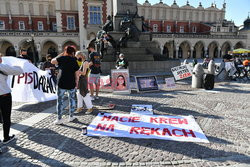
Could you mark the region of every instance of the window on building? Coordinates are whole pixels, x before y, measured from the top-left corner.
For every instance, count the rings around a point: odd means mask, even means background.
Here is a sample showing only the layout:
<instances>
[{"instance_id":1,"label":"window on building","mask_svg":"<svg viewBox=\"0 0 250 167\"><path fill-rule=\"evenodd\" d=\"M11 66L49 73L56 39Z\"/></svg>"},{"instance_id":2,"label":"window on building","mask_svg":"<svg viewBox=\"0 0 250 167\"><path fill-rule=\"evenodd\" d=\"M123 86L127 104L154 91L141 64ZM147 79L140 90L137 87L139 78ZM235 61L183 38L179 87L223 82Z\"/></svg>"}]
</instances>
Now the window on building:
<instances>
[{"instance_id":1,"label":"window on building","mask_svg":"<svg viewBox=\"0 0 250 167\"><path fill-rule=\"evenodd\" d=\"M195 33L196 33L197 29L197 27L193 26L192 28L192 32Z\"/></svg>"},{"instance_id":2,"label":"window on building","mask_svg":"<svg viewBox=\"0 0 250 167\"><path fill-rule=\"evenodd\" d=\"M0 30L5 30L5 22L1 20L0 21Z\"/></svg>"},{"instance_id":3,"label":"window on building","mask_svg":"<svg viewBox=\"0 0 250 167\"><path fill-rule=\"evenodd\" d=\"M18 22L19 24L19 30L25 30L25 25L24 21L20 21Z\"/></svg>"},{"instance_id":4,"label":"window on building","mask_svg":"<svg viewBox=\"0 0 250 167\"><path fill-rule=\"evenodd\" d=\"M221 27L219 25L217 28L217 32L220 32L221 31Z\"/></svg>"},{"instance_id":5,"label":"window on building","mask_svg":"<svg viewBox=\"0 0 250 167\"><path fill-rule=\"evenodd\" d=\"M76 29L75 24L75 17L73 16L67 16L67 29L70 30L75 30Z\"/></svg>"},{"instance_id":6,"label":"window on building","mask_svg":"<svg viewBox=\"0 0 250 167\"><path fill-rule=\"evenodd\" d=\"M44 6L45 5L41 4L39 6L39 12L40 16L44 16Z\"/></svg>"},{"instance_id":7,"label":"window on building","mask_svg":"<svg viewBox=\"0 0 250 167\"><path fill-rule=\"evenodd\" d=\"M180 26L180 33L184 33L184 26Z\"/></svg>"},{"instance_id":8,"label":"window on building","mask_svg":"<svg viewBox=\"0 0 250 167\"><path fill-rule=\"evenodd\" d=\"M38 31L43 31L44 30L44 26L42 21L38 21Z\"/></svg>"},{"instance_id":9,"label":"window on building","mask_svg":"<svg viewBox=\"0 0 250 167\"><path fill-rule=\"evenodd\" d=\"M56 23L52 23L52 31L57 31L57 24Z\"/></svg>"},{"instance_id":10,"label":"window on building","mask_svg":"<svg viewBox=\"0 0 250 167\"><path fill-rule=\"evenodd\" d=\"M19 13L20 15L24 15L24 8L23 3L19 3Z\"/></svg>"},{"instance_id":11,"label":"window on building","mask_svg":"<svg viewBox=\"0 0 250 167\"><path fill-rule=\"evenodd\" d=\"M171 26L169 25L167 25L167 32L171 32Z\"/></svg>"},{"instance_id":12,"label":"window on building","mask_svg":"<svg viewBox=\"0 0 250 167\"><path fill-rule=\"evenodd\" d=\"M35 15L34 14L33 4L31 2L29 5L29 11L31 15Z\"/></svg>"},{"instance_id":13,"label":"window on building","mask_svg":"<svg viewBox=\"0 0 250 167\"><path fill-rule=\"evenodd\" d=\"M89 11L90 20L90 24L102 24L101 19L101 7L95 6L90 6L89 10L90 12Z\"/></svg>"},{"instance_id":14,"label":"window on building","mask_svg":"<svg viewBox=\"0 0 250 167\"><path fill-rule=\"evenodd\" d=\"M158 26L159 25L155 24L153 26L153 32L158 32Z\"/></svg>"}]
</instances>

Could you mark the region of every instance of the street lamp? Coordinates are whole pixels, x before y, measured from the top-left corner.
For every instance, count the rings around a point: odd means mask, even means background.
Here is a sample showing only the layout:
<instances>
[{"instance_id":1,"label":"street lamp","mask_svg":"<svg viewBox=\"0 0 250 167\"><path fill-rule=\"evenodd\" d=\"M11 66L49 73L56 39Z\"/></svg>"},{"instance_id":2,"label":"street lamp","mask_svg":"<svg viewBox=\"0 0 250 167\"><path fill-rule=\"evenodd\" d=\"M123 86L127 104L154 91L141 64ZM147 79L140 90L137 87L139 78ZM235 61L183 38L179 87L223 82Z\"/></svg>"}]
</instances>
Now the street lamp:
<instances>
[{"instance_id":1,"label":"street lamp","mask_svg":"<svg viewBox=\"0 0 250 167\"><path fill-rule=\"evenodd\" d=\"M36 62L35 49L34 36L35 36L34 33L31 33L31 40L27 40L28 43L31 43L31 47L33 59L33 63L36 67Z\"/></svg>"},{"instance_id":2,"label":"street lamp","mask_svg":"<svg viewBox=\"0 0 250 167\"><path fill-rule=\"evenodd\" d=\"M174 34L172 34L173 44L173 58L175 58L175 54L174 52L175 48L174 50L175 44L175 38Z\"/></svg>"}]
</instances>

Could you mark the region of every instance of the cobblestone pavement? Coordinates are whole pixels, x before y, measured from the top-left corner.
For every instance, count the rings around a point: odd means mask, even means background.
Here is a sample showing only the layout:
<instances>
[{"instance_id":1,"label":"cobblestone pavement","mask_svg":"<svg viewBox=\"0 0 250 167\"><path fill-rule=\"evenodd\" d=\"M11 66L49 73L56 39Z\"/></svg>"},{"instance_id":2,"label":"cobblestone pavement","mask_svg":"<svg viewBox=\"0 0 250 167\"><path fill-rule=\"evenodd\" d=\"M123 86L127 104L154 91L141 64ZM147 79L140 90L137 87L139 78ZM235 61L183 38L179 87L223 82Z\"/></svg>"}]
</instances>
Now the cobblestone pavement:
<instances>
[{"instance_id":1,"label":"cobblestone pavement","mask_svg":"<svg viewBox=\"0 0 250 167\"><path fill-rule=\"evenodd\" d=\"M167 115L193 115L209 140L210 144L198 143L180 142L151 139L140 139L81 136L81 127L89 124L100 111L96 111L91 115L85 115L84 112L77 114L77 120L71 123L66 123L60 126L52 125L57 115L53 113L45 119L41 121L19 134L19 139L15 142L3 147L4 153L0 154L0 166L106 166L165 166L202 167L225 166L246 167L250 165L250 84L236 83L217 83L216 87L214 91L207 91L199 89L191 89L189 84L180 81L175 89L149 93L133 93L130 95L114 95L107 93L102 93L100 99L96 104L111 102L116 104L116 109L107 112L124 113L129 113L132 104L152 104L154 109L154 114ZM45 109L51 107L50 110L55 110L54 102L41 104ZM19 117L23 119L23 113L22 109L17 109L15 119ZM31 110L37 113L42 110L34 106ZM30 107L28 104L26 110Z\"/></svg>"}]
</instances>

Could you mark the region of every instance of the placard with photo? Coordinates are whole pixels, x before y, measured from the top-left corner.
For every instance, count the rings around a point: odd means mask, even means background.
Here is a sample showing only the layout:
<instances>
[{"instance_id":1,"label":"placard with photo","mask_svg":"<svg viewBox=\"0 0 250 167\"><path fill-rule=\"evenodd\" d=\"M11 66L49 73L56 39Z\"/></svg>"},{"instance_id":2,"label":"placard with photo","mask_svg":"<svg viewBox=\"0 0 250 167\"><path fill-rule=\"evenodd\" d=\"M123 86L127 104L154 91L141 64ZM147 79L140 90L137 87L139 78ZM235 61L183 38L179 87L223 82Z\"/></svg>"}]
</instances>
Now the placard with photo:
<instances>
[{"instance_id":1,"label":"placard with photo","mask_svg":"<svg viewBox=\"0 0 250 167\"><path fill-rule=\"evenodd\" d=\"M133 104L131 110L130 114L136 114L149 115L153 115L153 112L152 105Z\"/></svg>"},{"instance_id":2,"label":"placard with photo","mask_svg":"<svg viewBox=\"0 0 250 167\"><path fill-rule=\"evenodd\" d=\"M156 91L159 90L158 84L157 81L156 76L136 76L136 80L137 90L139 92Z\"/></svg>"},{"instance_id":3,"label":"placard with photo","mask_svg":"<svg viewBox=\"0 0 250 167\"><path fill-rule=\"evenodd\" d=\"M116 94L130 94L131 92L130 86L129 71L128 69L113 69L115 70L111 70L112 79L112 83L113 93Z\"/></svg>"},{"instance_id":4,"label":"placard with photo","mask_svg":"<svg viewBox=\"0 0 250 167\"><path fill-rule=\"evenodd\" d=\"M175 80L174 77L169 77L171 78L165 78L166 86L166 88L176 88Z\"/></svg>"}]
</instances>

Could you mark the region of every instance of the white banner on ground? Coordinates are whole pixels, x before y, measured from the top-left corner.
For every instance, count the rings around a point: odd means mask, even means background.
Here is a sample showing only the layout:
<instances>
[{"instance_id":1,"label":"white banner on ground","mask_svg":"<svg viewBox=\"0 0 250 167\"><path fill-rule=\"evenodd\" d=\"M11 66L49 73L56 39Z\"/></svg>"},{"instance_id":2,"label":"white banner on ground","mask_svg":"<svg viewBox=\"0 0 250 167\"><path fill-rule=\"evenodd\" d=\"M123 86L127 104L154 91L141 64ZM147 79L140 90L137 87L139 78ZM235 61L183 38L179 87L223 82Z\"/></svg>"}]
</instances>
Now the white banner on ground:
<instances>
[{"instance_id":1,"label":"white banner on ground","mask_svg":"<svg viewBox=\"0 0 250 167\"><path fill-rule=\"evenodd\" d=\"M137 104L133 104L131 110L130 114L140 114L145 115L143 114L149 115L153 115L153 112L152 105L145 105Z\"/></svg>"},{"instance_id":2,"label":"white banner on ground","mask_svg":"<svg viewBox=\"0 0 250 167\"><path fill-rule=\"evenodd\" d=\"M7 64L11 66L18 66L22 68L24 72L24 73L18 76L9 76L8 81L9 87L11 88L12 92L12 97L13 101L20 102L42 102L56 99L57 98L56 93L56 88L51 74L50 71L44 71L39 69L32 64L25 60L13 57L3 57L3 64Z\"/></svg>"},{"instance_id":3,"label":"white banner on ground","mask_svg":"<svg viewBox=\"0 0 250 167\"><path fill-rule=\"evenodd\" d=\"M166 86L166 88L175 88L176 86L175 82L174 77L169 77L171 78L165 78Z\"/></svg>"},{"instance_id":4,"label":"white banner on ground","mask_svg":"<svg viewBox=\"0 0 250 167\"><path fill-rule=\"evenodd\" d=\"M183 66L179 66L172 68L171 67L171 72L172 72L176 80L179 80L187 78L192 76L192 70L190 66L188 65L181 65Z\"/></svg>"},{"instance_id":5,"label":"white banner on ground","mask_svg":"<svg viewBox=\"0 0 250 167\"><path fill-rule=\"evenodd\" d=\"M87 136L103 136L118 137L139 138L156 139L169 140L180 141L195 142L199 142L210 143L206 137L195 120L192 116L176 116L154 115L132 115L128 114L108 113L99 113L87 128Z\"/></svg>"}]
</instances>

